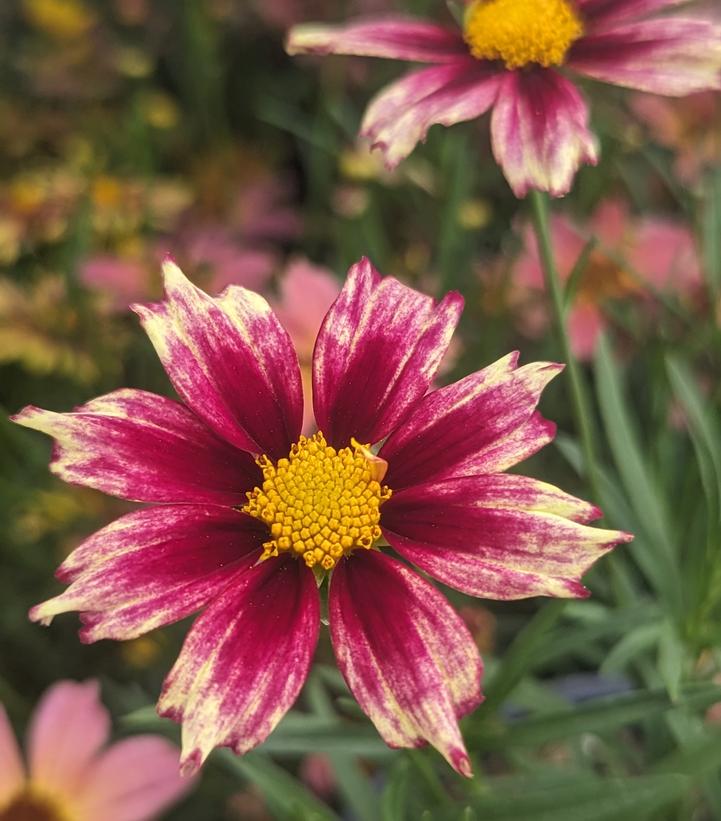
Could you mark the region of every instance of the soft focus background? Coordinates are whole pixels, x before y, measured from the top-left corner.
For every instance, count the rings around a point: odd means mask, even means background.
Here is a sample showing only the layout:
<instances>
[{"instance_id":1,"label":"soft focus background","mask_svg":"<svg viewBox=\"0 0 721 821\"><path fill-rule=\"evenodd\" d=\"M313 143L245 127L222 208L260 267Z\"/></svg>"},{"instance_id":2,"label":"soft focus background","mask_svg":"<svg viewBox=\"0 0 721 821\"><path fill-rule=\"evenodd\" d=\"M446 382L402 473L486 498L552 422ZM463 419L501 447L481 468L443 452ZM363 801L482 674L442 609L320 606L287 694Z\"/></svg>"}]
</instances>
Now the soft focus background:
<instances>
[{"instance_id":1,"label":"soft focus background","mask_svg":"<svg viewBox=\"0 0 721 821\"><path fill-rule=\"evenodd\" d=\"M447 382L519 348L523 362L559 357L524 203L515 200L490 156L486 122L431 132L429 142L392 174L354 138L365 102L399 67L356 59L290 60L282 49L284 27L301 20L330 20L390 6L380 0L11 0L0 4L0 682L0 699L21 731L42 691L57 679L99 677L118 737L147 730L178 738L175 726L155 719L152 706L188 625L182 624L128 643L79 644L76 616L59 617L49 630L28 623L27 608L59 590L52 570L83 537L130 508L95 492L65 485L48 474L49 441L9 423L6 416L29 403L61 411L122 385L169 393L168 382L127 304L160 296L159 261L170 252L194 281L212 292L236 282L261 291L277 306L307 367L315 332L349 264L367 253L381 270L436 296L453 287L467 298L461 331L441 378ZM721 238L721 97L710 94L674 101L588 86L604 156L600 168L583 170L570 197L555 204L554 241L567 288L571 334L594 400L596 437L604 472L600 494L607 525L633 531L637 540L599 563L587 580L594 596L589 601L484 603L449 594L470 625L487 662L486 704L462 723L477 777L466 783L434 751L389 751L349 697L323 636L314 673L296 708L262 748L241 760L223 752L212 756L194 793L165 817L175 819L514 819L721 819ZM563 376L546 391L541 409L559 424L559 439L523 469L589 499L593 494L583 474ZM397 10L447 15L440 1L396 0Z\"/></svg>"}]
</instances>

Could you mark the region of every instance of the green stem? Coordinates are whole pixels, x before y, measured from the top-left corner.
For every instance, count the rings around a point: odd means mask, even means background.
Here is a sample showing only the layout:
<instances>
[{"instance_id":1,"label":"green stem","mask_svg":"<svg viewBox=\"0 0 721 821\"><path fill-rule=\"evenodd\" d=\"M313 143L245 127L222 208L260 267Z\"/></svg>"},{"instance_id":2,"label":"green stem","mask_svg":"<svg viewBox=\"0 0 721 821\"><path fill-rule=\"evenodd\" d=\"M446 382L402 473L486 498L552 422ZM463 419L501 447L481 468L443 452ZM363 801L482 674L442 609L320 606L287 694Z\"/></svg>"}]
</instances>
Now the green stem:
<instances>
[{"instance_id":1,"label":"green stem","mask_svg":"<svg viewBox=\"0 0 721 821\"><path fill-rule=\"evenodd\" d=\"M563 290L553 252L549 223L549 207L547 195L533 190L530 195L534 228L538 243L540 258L548 291L551 297L556 328L570 383L572 405L577 429L581 443L587 477L595 502L600 503L600 485L596 457L591 412L586 390L578 363L572 352L566 324Z\"/></svg>"}]
</instances>

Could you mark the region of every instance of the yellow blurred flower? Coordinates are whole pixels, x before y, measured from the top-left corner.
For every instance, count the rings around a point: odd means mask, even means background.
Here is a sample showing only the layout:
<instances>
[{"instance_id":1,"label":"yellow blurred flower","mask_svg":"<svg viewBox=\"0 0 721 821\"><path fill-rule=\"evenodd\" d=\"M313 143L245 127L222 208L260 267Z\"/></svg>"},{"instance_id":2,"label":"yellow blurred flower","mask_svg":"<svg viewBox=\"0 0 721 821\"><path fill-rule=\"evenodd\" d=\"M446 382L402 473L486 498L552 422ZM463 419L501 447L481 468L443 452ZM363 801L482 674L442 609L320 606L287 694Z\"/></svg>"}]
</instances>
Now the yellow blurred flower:
<instances>
[{"instance_id":1,"label":"yellow blurred flower","mask_svg":"<svg viewBox=\"0 0 721 821\"><path fill-rule=\"evenodd\" d=\"M61 39L75 39L83 36L94 24L96 20L95 15L88 5L80 0L23 0L23 9L25 16L29 23L49 35Z\"/></svg>"}]
</instances>

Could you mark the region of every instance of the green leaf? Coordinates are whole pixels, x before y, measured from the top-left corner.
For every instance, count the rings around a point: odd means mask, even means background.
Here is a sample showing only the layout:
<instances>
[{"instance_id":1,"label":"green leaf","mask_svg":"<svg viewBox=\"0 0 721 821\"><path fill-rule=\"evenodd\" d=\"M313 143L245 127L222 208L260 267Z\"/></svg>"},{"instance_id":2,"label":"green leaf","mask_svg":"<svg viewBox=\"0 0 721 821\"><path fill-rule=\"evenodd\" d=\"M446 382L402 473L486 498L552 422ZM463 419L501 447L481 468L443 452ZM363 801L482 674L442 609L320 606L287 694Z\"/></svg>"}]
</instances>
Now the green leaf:
<instances>
[{"instance_id":1,"label":"green leaf","mask_svg":"<svg viewBox=\"0 0 721 821\"><path fill-rule=\"evenodd\" d=\"M685 647L673 623L668 620L663 624L658 651L658 670L670 697L674 702L678 699L683 672L685 655Z\"/></svg>"},{"instance_id":2,"label":"green leaf","mask_svg":"<svg viewBox=\"0 0 721 821\"><path fill-rule=\"evenodd\" d=\"M381 798L381 815L382 821L402 821L406 818L409 807L410 765L408 759L401 759L394 768Z\"/></svg>"}]
</instances>

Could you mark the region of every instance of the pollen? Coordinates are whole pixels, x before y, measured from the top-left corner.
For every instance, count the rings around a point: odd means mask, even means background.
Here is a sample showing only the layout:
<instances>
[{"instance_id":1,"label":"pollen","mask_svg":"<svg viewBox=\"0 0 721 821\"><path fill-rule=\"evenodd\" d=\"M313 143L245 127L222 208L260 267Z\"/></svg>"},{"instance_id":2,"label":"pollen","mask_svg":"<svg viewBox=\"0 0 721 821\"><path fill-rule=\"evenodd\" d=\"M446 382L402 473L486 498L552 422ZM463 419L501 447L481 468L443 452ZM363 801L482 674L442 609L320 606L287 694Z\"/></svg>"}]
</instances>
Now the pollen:
<instances>
[{"instance_id":1,"label":"pollen","mask_svg":"<svg viewBox=\"0 0 721 821\"><path fill-rule=\"evenodd\" d=\"M469 6L465 16L464 38L473 56L480 60L502 60L510 71L531 64L536 64L546 67L562 65L570 46L583 35L583 24L572 2L568 0L477 0Z\"/></svg>"},{"instance_id":2,"label":"pollen","mask_svg":"<svg viewBox=\"0 0 721 821\"><path fill-rule=\"evenodd\" d=\"M369 549L380 539L380 507L391 495L391 490L381 482L385 473L385 462L372 454L368 447L351 440L350 446L337 450L328 444L320 432L309 438L302 436L292 447L288 458L282 458L275 464L265 455L256 460L263 473L263 485L247 493L248 501L242 511L266 523L272 538L265 542L261 561L285 553L304 560L308 567L332 570L340 558L358 548Z\"/></svg>"}]
</instances>

